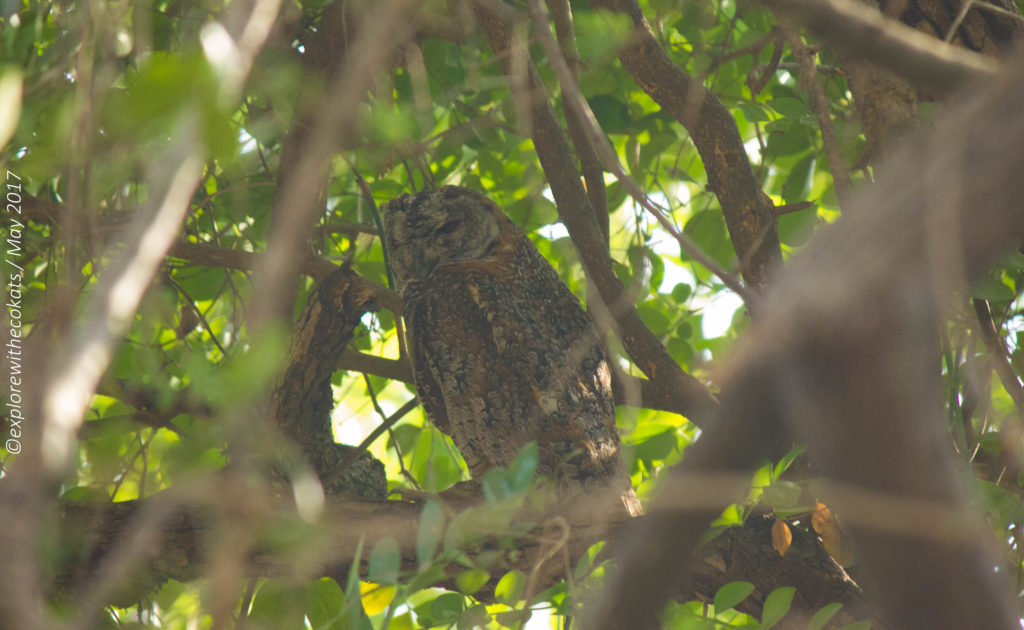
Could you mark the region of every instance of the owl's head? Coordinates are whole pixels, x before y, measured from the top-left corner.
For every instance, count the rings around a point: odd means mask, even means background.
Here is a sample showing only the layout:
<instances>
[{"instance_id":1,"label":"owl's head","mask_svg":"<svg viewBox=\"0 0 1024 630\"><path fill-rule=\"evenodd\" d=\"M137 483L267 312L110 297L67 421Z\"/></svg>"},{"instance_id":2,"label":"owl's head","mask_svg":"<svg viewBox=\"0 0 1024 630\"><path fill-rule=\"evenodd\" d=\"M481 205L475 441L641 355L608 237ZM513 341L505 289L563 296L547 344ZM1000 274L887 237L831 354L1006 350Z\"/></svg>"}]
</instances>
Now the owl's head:
<instances>
[{"instance_id":1,"label":"owl's head","mask_svg":"<svg viewBox=\"0 0 1024 630\"><path fill-rule=\"evenodd\" d=\"M457 186L446 186L439 189L401 196L381 207L381 212L391 266L399 293L403 294L410 283L424 280L438 269L456 263L479 260L487 256L501 241L503 230L511 225L494 203L478 192Z\"/></svg>"}]
</instances>

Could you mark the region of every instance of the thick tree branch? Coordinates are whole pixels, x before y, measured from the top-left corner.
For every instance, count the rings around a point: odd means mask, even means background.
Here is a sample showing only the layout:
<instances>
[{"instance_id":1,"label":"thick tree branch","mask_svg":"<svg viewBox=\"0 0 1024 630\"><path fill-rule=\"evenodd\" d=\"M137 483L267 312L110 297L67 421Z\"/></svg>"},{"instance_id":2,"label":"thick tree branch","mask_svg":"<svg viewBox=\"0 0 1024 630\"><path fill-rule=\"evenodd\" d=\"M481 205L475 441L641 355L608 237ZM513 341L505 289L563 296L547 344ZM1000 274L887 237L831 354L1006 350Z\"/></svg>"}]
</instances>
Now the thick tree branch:
<instances>
[{"instance_id":1,"label":"thick tree branch","mask_svg":"<svg viewBox=\"0 0 1024 630\"><path fill-rule=\"evenodd\" d=\"M363 315L379 308L372 291L362 279L347 267L337 267L333 273L319 283L312 293L295 326L285 369L279 374L268 402L266 416L268 421L299 447L328 493L382 499L387 497L387 482L383 466L368 454L352 452L352 447L335 443L331 420L334 402L331 378L343 353Z\"/></svg>"},{"instance_id":2,"label":"thick tree branch","mask_svg":"<svg viewBox=\"0 0 1024 630\"><path fill-rule=\"evenodd\" d=\"M57 526L67 546L52 589L63 596L73 595L77 585L94 583L100 575L107 584L107 596L124 603L133 602L166 580L190 581L208 574L219 553L213 541L230 521L229 507L213 500L190 504L179 495L157 496L147 500L112 503L62 503ZM740 579L754 582L758 595L747 602L746 611L758 615L765 595L783 584L797 584L801 591L796 606L805 611L839 600L855 610L861 606L862 592L828 556L813 536L797 531L792 549L782 558L771 546L770 523L754 519L747 526L730 528L694 553L693 563L701 568L679 590L676 596L709 600L722 584ZM273 550L257 542L242 554L247 563L239 577L294 576L296 557L307 557L300 570L308 577L326 575L344 585L361 543L363 550L359 572L366 576L366 557L375 544L387 536L398 542L402 570L411 574L421 569L417 556L417 541L422 505L401 501L371 501L328 496L321 520L315 526L307 524L304 549ZM475 538L464 538L462 549L491 573L491 590L498 577L515 568L529 575L535 570L544 537L539 533L544 521L538 514L522 514L524 527L502 532L483 529ZM608 523L593 507L596 498L591 496L557 512L568 520L574 534L569 546L578 548L596 536L615 541L627 523ZM279 501L263 517L267 528L284 526L296 517L290 501ZM564 577L560 562L551 561L541 566L535 587L546 588ZM465 568L458 563L438 576L440 586L453 586L453 577ZM121 545L133 538L145 541L144 548L126 556ZM516 554L495 554L501 537L511 538ZM443 526L452 528L457 512L450 512ZM457 517L464 528L473 519L470 513ZM117 568L119 579L111 579L114 562L126 563ZM488 600L487 589L477 597Z\"/></svg>"},{"instance_id":3,"label":"thick tree branch","mask_svg":"<svg viewBox=\"0 0 1024 630\"><path fill-rule=\"evenodd\" d=\"M856 57L869 61L906 79L916 87L943 94L972 81L992 79L998 67L997 62L979 54L945 43L882 15L876 8L850 0L764 0L766 4L781 15L786 15L814 30L830 43Z\"/></svg>"},{"instance_id":4,"label":"thick tree branch","mask_svg":"<svg viewBox=\"0 0 1024 630\"><path fill-rule=\"evenodd\" d=\"M656 386L679 401L678 408L685 410L685 415L699 425L704 424L707 412L716 405L714 397L702 383L682 370L644 323L627 293L615 275L586 193L583 188L566 136L559 124L540 80L532 63L526 62L527 94L523 95L529 105L532 139L558 207L560 215L576 247L589 279L593 281L619 328L621 341L630 357ZM501 59L512 85L516 85L511 53L511 34L507 24L485 4L474 4L474 11L478 23L487 35L495 51Z\"/></svg>"},{"instance_id":5,"label":"thick tree branch","mask_svg":"<svg viewBox=\"0 0 1024 630\"><path fill-rule=\"evenodd\" d=\"M758 289L764 289L781 266L782 260L772 203L762 189L751 167L734 119L717 97L673 62L656 38L635 0L591 0L592 6L627 14L634 24L633 38L621 51L619 57L623 65L645 92L687 129L704 163L708 178L708 187L718 198L737 254L743 265L740 270L747 284Z\"/></svg>"},{"instance_id":6,"label":"thick tree branch","mask_svg":"<svg viewBox=\"0 0 1024 630\"><path fill-rule=\"evenodd\" d=\"M609 212L601 162L584 129L584 124L577 112L576 108L568 107L564 109L568 133L580 162L580 169L586 182L586 191L603 237L607 243L610 235ZM575 90L577 84L579 59L575 39L571 7L568 0L549 0L561 53L566 61L569 72L573 79L572 85Z\"/></svg>"}]
</instances>

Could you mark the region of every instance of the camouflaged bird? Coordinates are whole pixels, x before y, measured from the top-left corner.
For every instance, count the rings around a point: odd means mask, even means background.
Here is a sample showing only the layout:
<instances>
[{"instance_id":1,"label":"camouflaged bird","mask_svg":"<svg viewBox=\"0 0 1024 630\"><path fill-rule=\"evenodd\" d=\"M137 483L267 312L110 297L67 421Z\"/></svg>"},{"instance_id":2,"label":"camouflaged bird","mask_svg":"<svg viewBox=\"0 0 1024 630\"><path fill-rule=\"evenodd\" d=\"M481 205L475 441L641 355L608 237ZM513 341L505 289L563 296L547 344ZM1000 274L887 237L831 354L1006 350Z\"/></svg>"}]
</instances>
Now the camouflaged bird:
<instances>
[{"instance_id":1,"label":"camouflaged bird","mask_svg":"<svg viewBox=\"0 0 1024 630\"><path fill-rule=\"evenodd\" d=\"M401 297L418 394L429 419L458 446L475 480L495 466L509 466L523 446L535 440L539 447L538 473L554 479L559 487L597 483L622 487L625 506L635 514L639 509L621 459L609 368L593 324L581 305L524 233L484 195L466 188L448 186L398 198L381 208L390 264Z\"/></svg>"}]
</instances>

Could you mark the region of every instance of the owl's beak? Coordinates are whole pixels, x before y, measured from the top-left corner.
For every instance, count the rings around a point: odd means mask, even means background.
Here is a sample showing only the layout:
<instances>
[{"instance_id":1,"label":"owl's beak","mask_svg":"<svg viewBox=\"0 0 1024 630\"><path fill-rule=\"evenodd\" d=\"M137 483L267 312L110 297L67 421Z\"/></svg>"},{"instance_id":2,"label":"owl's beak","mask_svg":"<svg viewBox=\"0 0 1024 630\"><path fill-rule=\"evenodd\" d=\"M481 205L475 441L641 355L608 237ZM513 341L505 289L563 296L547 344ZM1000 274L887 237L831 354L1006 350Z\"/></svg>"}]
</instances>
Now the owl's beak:
<instances>
[{"instance_id":1,"label":"owl's beak","mask_svg":"<svg viewBox=\"0 0 1024 630\"><path fill-rule=\"evenodd\" d=\"M422 250L418 250L413 253L413 259L411 269L418 270L419 277L424 278L428 276L434 271L438 264L438 257Z\"/></svg>"}]
</instances>

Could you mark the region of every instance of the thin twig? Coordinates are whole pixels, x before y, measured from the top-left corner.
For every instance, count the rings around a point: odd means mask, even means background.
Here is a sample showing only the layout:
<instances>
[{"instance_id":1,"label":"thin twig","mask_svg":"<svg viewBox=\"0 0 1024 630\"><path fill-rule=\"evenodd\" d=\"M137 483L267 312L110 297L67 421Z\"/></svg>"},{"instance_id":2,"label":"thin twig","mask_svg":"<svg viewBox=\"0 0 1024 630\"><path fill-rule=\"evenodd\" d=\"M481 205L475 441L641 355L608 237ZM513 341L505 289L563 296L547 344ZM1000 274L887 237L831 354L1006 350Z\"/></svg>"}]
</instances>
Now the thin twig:
<instances>
[{"instance_id":1,"label":"thin twig","mask_svg":"<svg viewBox=\"0 0 1024 630\"><path fill-rule=\"evenodd\" d=\"M813 201L800 201L802 202L797 202L774 207L774 212L775 216L779 216L808 209L813 208L818 204Z\"/></svg>"},{"instance_id":2,"label":"thin twig","mask_svg":"<svg viewBox=\"0 0 1024 630\"><path fill-rule=\"evenodd\" d=\"M1003 386L1017 407L1020 413L1018 417L1020 419L1024 413L1024 389L1011 364L1010 359L1003 341L1000 336L992 315L989 304L986 300L974 299L972 303L981 328L982 337L989 351L992 355L993 366Z\"/></svg>"},{"instance_id":3,"label":"thin twig","mask_svg":"<svg viewBox=\"0 0 1024 630\"><path fill-rule=\"evenodd\" d=\"M353 163L347 156L343 156L343 158L353 174L357 184L363 193L369 205L377 230L377 235L384 235L384 230L379 210L368 182L364 179ZM388 283L388 287L393 290L395 286L394 278L390 263L388 249L386 239L382 237L380 241L382 252Z\"/></svg>"},{"instance_id":4,"label":"thin twig","mask_svg":"<svg viewBox=\"0 0 1024 630\"><path fill-rule=\"evenodd\" d=\"M586 185L586 192L607 250L610 246L610 228L609 211L601 161L596 153L595 148L584 128L585 122L581 120L573 107L564 108L568 131L580 162L580 166ZM549 0L552 10L558 43L572 79L573 88L578 89L578 70L579 58L576 45L571 9L568 0Z\"/></svg>"},{"instance_id":5,"label":"thin twig","mask_svg":"<svg viewBox=\"0 0 1024 630\"><path fill-rule=\"evenodd\" d=\"M352 451L347 456L334 472L334 475L338 475L352 465L363 452L366 452L370 445L381 435L392 427L407 414L419 405L419 398L412 398L404 404L393 414L389 417L387 417Z\"/></svg>"},{"instance_id":6,"label":"thin twig","mask_svg":"<svg viewBox=\"0 0 1024 630\"><path fill-rule=\"evenodd\" d=\"M843 206L852 190L852 182L846 165L843 163L829 109L829 104L818 77L815 61L815 55L806 45L798 33L784 21L780 25L781 31L797 59L800 69L799 75L801 84L810 97L810 105L817 118L826 156L833 179L840 206Z\"/></svg>"},{"instance_id":7,"label":"thin twig","mask_svg":"<svg viewBox=\"0 0 1024 630\"><path fill-rule=\"evenodd\" d=\"M756 98L765 87L770 80L774 77L778 69L782 66L781 59L784 47L776 34L773 48L772 55L768 63L764 66L758 66L752 69L748 75L746 83L751 91L752 96ZM755 78L754 73L760 70L760 75Z\"/></svg>"}]
</instances>

